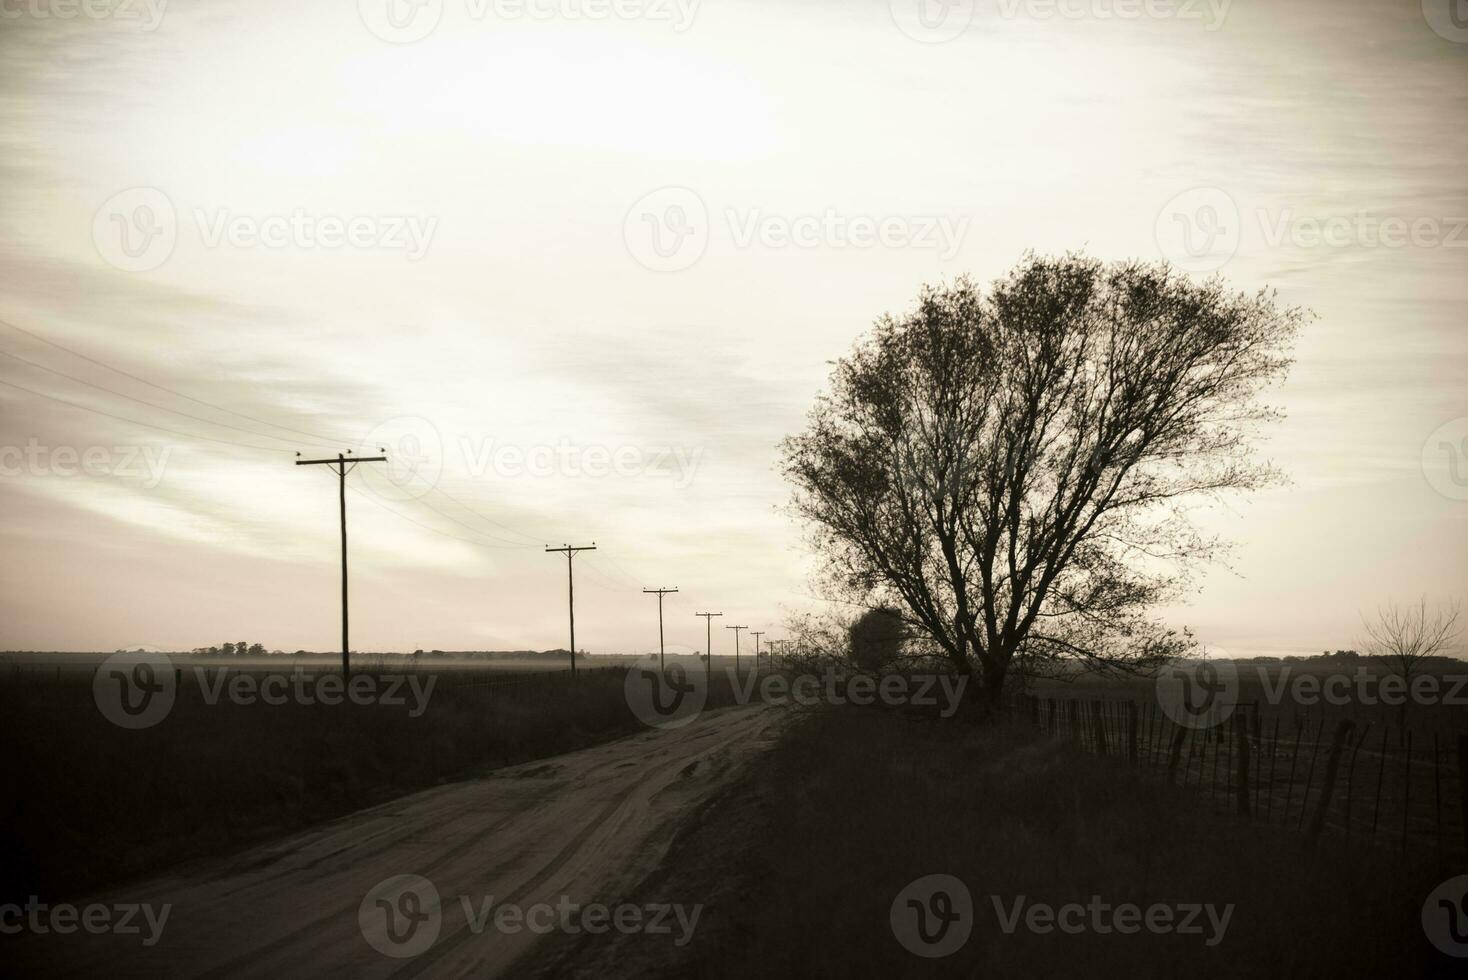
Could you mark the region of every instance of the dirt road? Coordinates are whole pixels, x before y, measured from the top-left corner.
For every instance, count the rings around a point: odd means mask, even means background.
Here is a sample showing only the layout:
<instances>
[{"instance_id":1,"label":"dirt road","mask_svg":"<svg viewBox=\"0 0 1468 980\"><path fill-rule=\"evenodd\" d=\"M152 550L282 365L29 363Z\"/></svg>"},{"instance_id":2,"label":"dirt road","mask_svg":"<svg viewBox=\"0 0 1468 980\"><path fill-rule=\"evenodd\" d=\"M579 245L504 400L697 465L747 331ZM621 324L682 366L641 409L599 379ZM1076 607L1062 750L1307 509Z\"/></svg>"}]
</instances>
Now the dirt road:
<instances>
[{"instance_id":1,"label":"dirt road","mask_svg":"<svg viewBox=\"0 0 1468 980\"><path fill-rule=\"evenodd\" d=\"M678 730L653 730L583 751L497 771L491 775L411 795L234 857L95 898L119 921L123 905L148 905L132 917L137 934L74 932L25 937L13 945L25 975L394 978L499 975L540 937L527 926L503 930L481 912L492 895L494 905L612 904L660 862L679 819L732 777L750 758L773 744L792 712L755 705L715 711ZM149 926L147 912L158 918L165 903L170 906L161 931ZM669 896L668 901L697 902L697 896Z\"/></svg>"}]
</instances>

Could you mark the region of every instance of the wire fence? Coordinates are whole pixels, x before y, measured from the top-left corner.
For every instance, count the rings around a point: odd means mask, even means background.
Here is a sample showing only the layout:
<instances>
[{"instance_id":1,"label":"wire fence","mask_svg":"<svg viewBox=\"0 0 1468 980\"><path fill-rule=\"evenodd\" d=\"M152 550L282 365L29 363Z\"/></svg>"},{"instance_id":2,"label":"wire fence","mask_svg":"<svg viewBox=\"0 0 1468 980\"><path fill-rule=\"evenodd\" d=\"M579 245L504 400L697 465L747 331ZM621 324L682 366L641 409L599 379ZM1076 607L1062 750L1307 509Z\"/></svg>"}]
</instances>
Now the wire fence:
<instances>
[{"instance_id":1,"label":"wire fence","mask_svg":"<svg viewBox=\"0 0 1468 980\"><path fill-rule=\"evenodd\" d=\"M1079 698L1055 698L1026 695L1013 705L1044 733L1095 754L1119 757L1175 785L1193 790L1214 805L1252 820L1295 829L1312 836L1332 835L1367 846L1398 847L1404 855L1424 848L1468 852L1468 734L1425 731L1316 713L1266 717L1257 703L1236 703L1226 719L1210 727L1179 725L1157 703Z\"/></svg>"}]
</instances>

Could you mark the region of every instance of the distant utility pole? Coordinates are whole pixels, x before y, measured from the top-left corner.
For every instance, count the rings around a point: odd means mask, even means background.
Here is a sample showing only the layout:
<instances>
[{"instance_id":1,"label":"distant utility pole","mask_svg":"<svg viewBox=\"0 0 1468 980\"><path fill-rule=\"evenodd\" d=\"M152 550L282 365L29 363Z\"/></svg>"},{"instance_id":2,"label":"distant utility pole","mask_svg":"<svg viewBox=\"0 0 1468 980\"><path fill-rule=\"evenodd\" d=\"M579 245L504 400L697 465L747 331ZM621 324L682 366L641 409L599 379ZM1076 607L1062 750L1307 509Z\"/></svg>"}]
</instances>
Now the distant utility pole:
<instances>
[{"instance_id":1,"label":"distant utility pole","mask_svg":"<svg viewBox=\"0 0 1468 980\"><path fill-rule=\"evenodd\" d=\"M747 626L739 625L731 625L724 628L735 630L735 638L736 652L735 677L738 678L739 674L739 643L740 631L747 629Z\"/></svg>"},{"instance_id":2,"label":"distant utility pole","mask_svg":"<svg viewBox=\"0 0 1468 980\"><path fill-rule=\"evenodd\" d=\"M658 598L659 621L660 665L660 671L664 671L664 655L663 606L663 597L667 594L673 594L678 592L677 588L668 588L648 589L644 588L643 592L649 594L656 594Z\"/></svg>"},{"instance_id":3,"label":"distant utility pole","mask_svg":"<svg viewBox=\"0 0 1468 980\"><path fill-rule=\"evenodd\" d=\"M296 459L295 465L327 465L333 467L339 478L341 557L342 632L342 669L344 678L349 677L349 637L347 539L345 477L357 463L387 461L387 456L369 457L351 457L349 449L346 455L339 453L335 459ZM379 452L386 452L381 447Z\"/></svg>"},{"instance_id":4,"label":"distant utility pole","mask_svg":"<svg viewBox=\"0 0 1468 980\"><path fill-rule=\"evenodd\" d=\"M760 638L764 635L764 631L751 631L751 635L756 639L756 652L755 670L757 674L759 668L760 646Z\"/></svg>"},{"instance_id":5,"label":"distant utility pole","mask_svg":"<svg viewBox=\"0 0 1468 980\"><path fill-rule=\"evenodd\" d=\"M559 548L545 547L546 553L565 553L568 561L568 604L570 628L570 655L571 673L574 681L576 674L576 645L574 627L574 578L572 569L573 559L575 554L582 551L597 550L595 542L589 546L573 546L565 545Z\"/></svg>"},{"instance_id":6,"label":"distant utility pole","mask_svg":"<svg viewBox=\"0 0 1468 980\"><path fill-rule=\"evenodd\" d=\"M718 617L722 617L722 612L699 612L694 615L706 618L706 678L711 681L711 618Z\"/></svg>"}]
</instances>

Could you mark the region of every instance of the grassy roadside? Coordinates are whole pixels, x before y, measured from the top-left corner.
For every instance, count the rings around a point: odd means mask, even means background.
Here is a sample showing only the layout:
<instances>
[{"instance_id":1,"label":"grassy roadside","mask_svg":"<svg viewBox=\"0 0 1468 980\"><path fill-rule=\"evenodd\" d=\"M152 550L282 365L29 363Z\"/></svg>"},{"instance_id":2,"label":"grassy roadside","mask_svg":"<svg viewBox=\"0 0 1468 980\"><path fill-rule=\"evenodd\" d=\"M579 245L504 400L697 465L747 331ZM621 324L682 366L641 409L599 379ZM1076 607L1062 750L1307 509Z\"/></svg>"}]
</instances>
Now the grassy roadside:
<instances>
[{"instance_id":1,"label":"grassy roadside","mask_svg":"<svg viewBox=\"0 0 1468 980\"><path fill-rule=\"evenodd\" d=\"M1309 847L1297 834L1243 823L1208 810L1195 798L1136 775L1122 760L1093 758L1019 730L976 729L883 710L841 709L814 713L759 767L707 807L679 835L661 869L638 886L636 894L605 899L705 905L694 938L680 950L667 935L553 936L523 971L538 976L1006 976L1307 976L1354 977L1455 975L1453 962L1437 956L1423 936L1418 913L1429 890L1460 869L1431 865L1404 867L1389 854ZM1202 935L1032 932L1002 930L993 902L1087 903L1093 894L1110 904L1207 903L1236 906L1221 941L1210 947L1206 918ZM922 959L899 946L889 922L892 902L910 881L935 872L957 876L973 895L973 931L963 948L945 959Z\"/></svg>"},{"instance_id":2,"label":"grassy roadside","mask_svg":"<svg viewBox=\"0 0 1468 980\"><path fill-rule=\"evenodd\" d=\"M326 821L404 794L497 768L589 747L643 729L624 698L624 670L584 671L574 686L559 672L493 691L463 683L490 675L444 672L417 716L410 704L234 703L225 697L209 704L194 686L183 688L167 717L154 727L131 731L114 726L97 710L89 676L0 682L0 745L6 746L6 777L0 784L0 903L37 895L51 901L76 897L184 862L226 853ZM711 704L729 702L727 685L715 684Z\"/></svg>"}]
</instances>

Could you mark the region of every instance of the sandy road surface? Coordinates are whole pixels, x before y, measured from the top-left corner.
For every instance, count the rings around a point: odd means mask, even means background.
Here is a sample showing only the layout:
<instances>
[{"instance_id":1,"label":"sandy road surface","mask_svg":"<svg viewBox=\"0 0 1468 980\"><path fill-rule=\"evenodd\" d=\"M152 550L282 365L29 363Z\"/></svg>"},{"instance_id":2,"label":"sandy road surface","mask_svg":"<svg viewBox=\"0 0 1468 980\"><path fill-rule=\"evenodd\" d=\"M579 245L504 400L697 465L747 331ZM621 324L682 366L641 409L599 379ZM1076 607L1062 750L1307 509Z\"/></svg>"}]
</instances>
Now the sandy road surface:
<instances>
[{"instance_id":1,"label":"sandy road surface","mask_svg":"<svg viewBox=\"0 0 1468 980\"><path fill-rule=\"evenodd\" d=\"M678 819L722 785L751 757L773 744L792 712L758 705L712 711L682 729L647 732L586 750L497 771L489 776L413 794L179 876L161 878L89 901L173 906L156 946L145 948L140 935L84 934L28 936L13 946L22 975L401 978L498 975L539 937L525 928L512 935L465 917L463 895L478 909L491 894L496 903L537 904L613 902L660 861ZM367 896L382 881L401 875L423 876L439 893L436 906L389 892L384 899L394 910L437 915L438 935L426 949L404 959L387 956L367 941L368 930L382 945L387 912ZM414 942L395 945L409 931L400 917L388 947L401 954ZM667 902L694 903L698 896L667 896Z\"/></svg>"}]
</instances>

